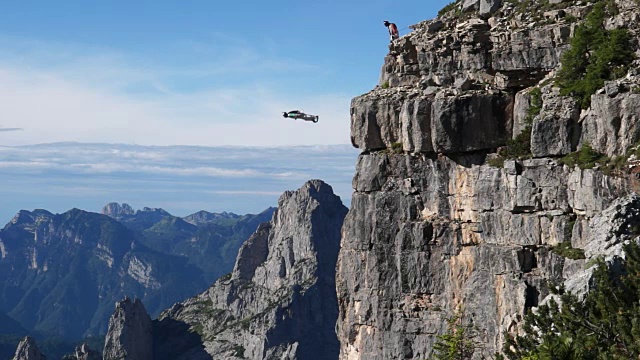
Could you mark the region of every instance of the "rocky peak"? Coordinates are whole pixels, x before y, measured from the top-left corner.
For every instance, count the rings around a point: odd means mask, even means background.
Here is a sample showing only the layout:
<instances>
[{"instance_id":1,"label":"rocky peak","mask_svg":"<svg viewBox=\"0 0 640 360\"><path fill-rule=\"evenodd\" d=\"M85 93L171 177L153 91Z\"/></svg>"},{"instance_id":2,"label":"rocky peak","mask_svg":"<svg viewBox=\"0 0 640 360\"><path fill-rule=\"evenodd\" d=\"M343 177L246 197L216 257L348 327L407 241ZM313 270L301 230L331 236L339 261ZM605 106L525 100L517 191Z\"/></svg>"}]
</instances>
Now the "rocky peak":
<instances>
[{"instance_id":1,"label":"rocky peak","mask_svg":"<svg viewBox=\"0 0 640 360\"><path fill-rule=\"evenodd\" d=\"M107 215L114 218L117 218L124 215L132 215L135 213L133 209L129 204L125 203L120 204L115 202L111 202L103 207L101 211L101 214Z\"/></svg>"},{"instance_id":2,"label":"rocky peak","mask_svg":"<svg viewBox=\"0 0 640 360\"><path fill-rule=\"evenodd\" d=\"M126 296L125 299L116 303L115 310L109 322L109 328L105 340L105 345L103 353L103 360L110 360L129 359L134 360L149 360L153 359L152 336L152 326L151 319L144 306L138 298L133 301Z\"/></svg>"},{"instance_id":3,"label":"rocky peak","mask_svg":"<svg viewBox=\"0 0 640 360\"><path fill-rule=\"evenodd\" d=\"M387 149L412 153L458 154L480 151L492 152L517 136L527 125L531 126L531 151L534 157L563 156L587 144L607 156L624 155L626 150L640 139L637 108L640 103L640 61L633 62L626 76L606 83L604 87L591 97L591 107L584 111L574 98L563 95L554 82L562 58L578 25L587 17L595 2L569 1L529 1L525 6L512 1L486 0L459 0L447 6L438 18L411 26L413 31L393 43L383 65L379 86L368 93L353 99L351 106L351 136L353 145L365 152ZM625 28L631 37L636 58L640 57L638 40L640 17L635 0L616 0L608 3L608 15L603 24L606 29ZM532 99L530 92L542 89L542 111L528 115Z\"/></svg>"},{"instance_id":4,"label":"rocky peak","mask_svg":"<svg viewBox=\"0 0 640 360\"><path fill-rule=\"evenodd\" d=\"M310 180L295 192L287 191L280 198L278 202L278 208L274 214L272 222L273 228L269 243L269 254L266 260L256 271L253 281L263 286L274 289L280 286L279 278L290 278L304 261L317 261L317 267L318 274L306 274L306 276L334 276L335 258L339 249L339 230L341 226L345 208L338 196L334 194L332 188L321 180ZM326 230L338 230L338 234ZM294 278L289 280L299 281ZM322 233L317 231L323 229Z\"/></svg>"},{"instance_id":5,"label":"rocky peak","mask_svg":"<svg viewBox=\"0 0 640 360\"><path fill-rule=\"evenodd\" d=\"M51 218L55 215L45 210L37 209L32 212L24 210L20 210L12 219L6 226L5 229L10 226L15 226L22 229L29 231L33 231L37 225L39 223Z\"/></svg>"},{"instance_id":6,"label":"rocky peak","mask_svg":"<svg viewBox=\"0 0 640 360\"><path fill-rule=\"evenodd\" d=\"M295 191L287 191L280 197L277 208L270 223L262 224L240 249L233 272L217 281L210 289L198 296L176 305L161 315L154 329L156 355L161 354L167 359L188 359L202 357L233 359L335 359L338 355L339 344L334 329L337 316L337 305L335 289L335 268L340 240L340 230L347 210L329 185L319 180L311 180ZM199 338L188 337L186 327L197 333Z\"/></svg>"},{"instance_id":7,"label":"rocky peak","mask_svg":"<svg viewBox=\"0 0 640 360\"><path fill-rule=\"evenodd\" d=\"M157 208L143 207L143 209L142 210L138 210L137 213L139 212L148 213L152 213L157 214L163 216L168 216L170 215L168 212L161 208Z\"/></svg>"},{"instance_id":8,"label":"rocky peak","mask_svg":"<svg viewBox=\"0 0 640 360\"><path fill-rule=\"evenodd\" d=\"M39 350L35 341L32 337L27 336L20 342L18 346L15 354L12 360L46 360L46 358Z\"/></svg>"}]
</instances>

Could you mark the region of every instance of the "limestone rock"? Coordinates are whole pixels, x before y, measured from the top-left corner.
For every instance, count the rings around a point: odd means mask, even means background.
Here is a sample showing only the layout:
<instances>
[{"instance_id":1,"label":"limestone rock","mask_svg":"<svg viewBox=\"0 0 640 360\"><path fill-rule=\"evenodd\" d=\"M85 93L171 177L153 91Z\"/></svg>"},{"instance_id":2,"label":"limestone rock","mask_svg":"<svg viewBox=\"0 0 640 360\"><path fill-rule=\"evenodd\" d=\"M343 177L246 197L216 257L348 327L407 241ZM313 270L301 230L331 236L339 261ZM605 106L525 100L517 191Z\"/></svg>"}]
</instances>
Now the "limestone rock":
<instances>
[{"instance_id":1,"label":"limestone rock","mask_svg":"<svg viewBox=\"0 0 640 360\"><path fill-rule=\"evenodd\" d=\"M387 91L377 91L352 100L351 136L353 145L365 151L379 150L392 147L396 143L401 143L404 151L413 152L427 152L456 153L495 148L504 144L511 137L512 123L510 108L512 104L512 97L503 93L488 94L472 93L461 96L423 97L411 97L404 101L402 93L392 93L387 97Z\"/></svg>"},{"instance_id":2,"label":"limestone rock","mask_svg":"<svg viewBox=\"0 0 640 360\"><path fill-rule=\"evenodd\" d=\"M46 357L40 352L34 339L28 336L20 342L16 350L13 360L46 360Z\"/></svg>"},{"instance_id":3,"label":"limestone rock","mask_svg":"<svg viewBox=\"0 0 640 360\"><path fill-rule=\"evenodd\" d=\"M628 93L620 93L613 97L606 94L596 94L592 96L591 107L580 120L582 124L582 131L580 141L581 144L588 143L596 150L610 156L624 154L626 150L640 139L640 98L640 94Z\"/></svg>"},{"instance_id":4,"label":"limestone rock","mask_svg":"<svg viewBox=\"0 0 640 360\"><path fill-rule=\"evenodd\" d=\"M268 245L268 237L272 226L268 223L264 223L259 225L258 229L256 231L240 248L232 275L235 279L250 280L254 277L256 268L266 260L269 252Z\"/></svg>"},{"instance_id":5,"label":"limestone rock","mask_svg":"<svg viewBox=\"0 0 640 360\"><path fill-rule=\"evenodd\" d=\"M153 326L156 359L336 359L339 351L339 343L335 333L338 306L335 289L335 268L339 248L341 227L347 210L328 184L318 180L311 180L296 191L288 191L280 197L277 209L270 223L261 225L251 238L240 249L233 272L217 281L210 289L199 295L176 305L162 314Z\"/></svg>"},{"instance_id":6,"label":"limestone rock","mask_svg":"<svg viewBox=\"0 0 640 360\"><path fill-rule=\"evenodd\" d=\"M529 109L531 105L530 103L531 101L530 89L526 89L519 92L515 95L513 113L513 125L512 138L516 138L527 126L527 120L529 116Z\"/></svg>"},{"instance_id":7,"label":"limestone rock","mask_svg":"<svg viewBox=\"0 0 640 360\"><path fill-rule=\"evenodd\" d=\"M480 0L464 0L463 4L462 5L462 10L465 11L477 10L478 6L479 6Z\"/></svg>"},{"instance_id":8,"label":"limestone rock","mask_svg":"<svg viewBox=\"0 0 640 360\"><path fill-rule=\"evenodd\" d=\"M599 256L606 255L605 259L609 259L614 256L623 256L622 245L628 242L636 237L640 231L640 196L634 194L618 199L614 202L606 209L592 219L589 223L589 240L585 247L585 256L589 259Z\"/></svg>"},{"instance_id":9,"label":"limestone rock","mask_svg":"<svg viewBox=\"0 0 640 360\"><path fill-rule=\"evenodd\" d=\"M521 330L523 314L547 299L549 282L570 284L584 293L590 274L583 269L596 254L619 254L619 244L628 240L628 224L640 222L635 200L626 198L637 186L633 179L611 176L596 168L586 170L560 165L557 159L588 143L607 155L621 154L640 139L639 118L640 61L633 64L625 77L606 84L592 99L591 109L582 110L572 97L562 96L552 82L578 22L590 11L591 5L572 1L550 10L537 1L525 9L512 2L465 0L458 2L463 14L452 10L439 19L415 24L409 33L391 47L382 67L379 87L351 101L351 140L362 151L356 166L351 207L344 224L336 278L340 313L336 329L341 340L340 360L430 359L437 336L446 330L446 319L459 309L465 309L465 319L479 329L477 341L482 344L472 359L490 358L503 346L505 332L515 334ZM497 150L528 126L531 119L531 159L507 159L500 168L488 165L486 160L498 158ZM619 13L605 20L605 28L627 27L637 47L640 15L633 0L616 0ZM588 259L570 260L559 255L553 247L568 242L585 251ZM542 108L537 116L530 112L533 88L541 89Z\"/></svg>"},{"instance_id":10,"label":"limestone rock","mask_svg":"<svg viewBox=\"0 0 640 360\"><path fill-rule=\"evenodd\" d=\"M502 4L501 0L481 0L480 2L479 11L479 15L484 16L490 15L491 14L495 12L500 8Z\"/></svg>"},{"instance_id":11,"label":"limestone rock","mask_svg":"<svg viewBox=\"0 0 640 360\"><path fill-rule=\"evenodd\" d=\"M539 115L534 118L531 139L531 151L534 156L539 157L565 155L575 150L577 143L577 138L574 133L580 114L580 108L575 99L559 95L559 89L546 87L542 95L542 102L543 106Z\"/></svg>"},{"instance_id":12,"label":"limestone rock","mask_svg":"<svg viewBox=\"0 0 640 360\"><path fill-rule=\"evenodd\" d=\"M588 222L589 229L584 244L585 260L580 261L575 268L565 272L564 279L565 289L581 297L587 293L592 285L591 281L595 267L593 259L601 258L610 266L614 266L618 259L624 259L625 255L623 249L624 245L632 241L638 241L640 218L640 196L632 194L616 200L608 207Z\"/></svg>"},{"instance_id":13,"label":"limestone rock","mask_svg":"<svg viewBox=\"0 0 640 360\"><path fill-rule=\"evenodd\" d=\"M114 313L109 322L109 328L105 340L105 344L103 355L104 360L128 359L135 360L149 360L153 359L152 337L152 325L151 320L142 303L138 298L132 301L128 297L116 304Z\"/></svg>"},{"instance_id":14,"label":"limestone rock","mask_svg":"<svg viewBox=\"0 0 640 360\"><path fill-rule=\"evenodd\" d=\"M490 15L492 13L496 12L500 7L502 3L501 0L465 0L462 6L462 10L466 12L471 11L478 11L478 14L482 16Z\"/></svg>"},{"instance_id":15,"label":"limestone rock","mask_svg":"<svg viewBox=\"0 0 640 360\"><path fill-rule=\"evenodd\" d=\"M485 95L476 94L468 96L463 96L436 98L432 107L431 120L431 132L433 147L436 152L449 153L467 152L493 148L504 145L511 136L512 121L506 110L511 100L508 96L502 97L492 94Z\"/></svg>"},{"instance_id":16,"label":"limestone rock","mask_svg":"<svg viewBox=\"0 0 640 360\"><path fill-rule=\"evenodd\" d=\"M593 170L570 169L549 159L533 159L519 162L511 161L501 169L482 164L481 155L459 155L452 159L442 156L433 159L405 154L371 153L361 155L357 165L351 209L344 223L342 246L338 263L337 283L340 312L337 329L342 340L340 359L430 358L437 335L446 329L444 318L462 305L482 334L479 341L486 345L481 353L486 357L501 347L504 331L515 331L525 310L536 306L548 295L547 280L562 281L565 275L564 259L549 250L552 245L572 240L572 225L578 223L575 217L595 216L629 191L624 179L611 178ZM588 242L589 232L579 232L580 242Z\"/></svg>"}]
</instances>

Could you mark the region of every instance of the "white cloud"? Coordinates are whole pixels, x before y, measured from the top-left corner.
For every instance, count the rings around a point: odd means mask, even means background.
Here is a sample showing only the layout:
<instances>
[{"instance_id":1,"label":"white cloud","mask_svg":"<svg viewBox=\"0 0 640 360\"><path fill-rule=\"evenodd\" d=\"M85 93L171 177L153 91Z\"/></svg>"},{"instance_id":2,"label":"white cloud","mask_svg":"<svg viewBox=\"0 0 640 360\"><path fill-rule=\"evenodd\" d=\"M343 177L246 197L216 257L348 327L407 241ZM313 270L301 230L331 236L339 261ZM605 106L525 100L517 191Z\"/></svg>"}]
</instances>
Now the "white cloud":
<instances>
[{"instance_id":1,"label":"white cloud","mask_svg":"<svg viewBox=\"0 0 640 360\"><path fill-rule=\"evenodd\" d=\"M282 192L270 191L262 191L242 190L231 190L227 191L205 191L205 193L224 195L243 195L256 196L254 195L261 196L279 196L283 193Z\"/></svg>"},{"instance_id":2,"label":"white cloud","mask_svg":"<svg viewBox=\"0 0 640 360\"><path fill-rule=\"evenodd\" d=\"M324 179L347 204L352 190L351 184L358 151L347 145L282 147L238 147L150 146L110 144L57 143L26 146L0 146L0 185L0 196L3 200L0 219L8 219L20 209L44 208L54 211L65 211L74 207L97 212L104 204L114 201L129 203L138 207L162 207L173 213L184 215L204 209L212 211L255 212L276 204L278 198L284 191L297 189L306 181L313 178Z\"/></svg>"},{"instance_id":3,"label":"white cloud","mask_svg":"<svg viewBox=\"0 0 640 360\"><path fill-rule=\"evenodd\" d=\"M356 151L348 146L262 147L218 147L172 146L167 147L112 144L61 143L30 146L0 146L0 169L16 172L46 172L50 171L65 172L71 174L107 174L128 173L140 175L165 175L175 177L253 178L260 179L306 179L319 169L331 169L331 172L350 171Z\"/></svg>"},{"instance_id":4,"label":"white cloud","mask_svg":"<svg viewBox=\"0 0 640 360\"><path fill-rule=\"evenodd\" d=\"M165 145L175 144L216 146L225 145L276 146L300 144L333 144L349 142L349 96L331 93L301 94L300 90L314 87L313 83L296 83L288 89L260 75L265 74L275 75L291 71L302 75L321 72L317 67L254 50L251 44L226 48L222 53L231 57L215 56L211 62L204 62L182 69L144 62L109 50L62 44L45 44L35 41L1 37L0 44L5 48L0 53L0 97L3 103L0 114L4 126L25 130L0 133L0 142L9 145L44 143L64 141L126 143ZM318 124L283 119L280 112L295 108L301 108L321 116ZM193 89L186 90L171 84L176 78L200 83ZM206 56L220 49L207 44L191 44ZM234 86L234 75L240 80ZM217 81L223 75L227 81Z\"/></svg>"}]
</instances>

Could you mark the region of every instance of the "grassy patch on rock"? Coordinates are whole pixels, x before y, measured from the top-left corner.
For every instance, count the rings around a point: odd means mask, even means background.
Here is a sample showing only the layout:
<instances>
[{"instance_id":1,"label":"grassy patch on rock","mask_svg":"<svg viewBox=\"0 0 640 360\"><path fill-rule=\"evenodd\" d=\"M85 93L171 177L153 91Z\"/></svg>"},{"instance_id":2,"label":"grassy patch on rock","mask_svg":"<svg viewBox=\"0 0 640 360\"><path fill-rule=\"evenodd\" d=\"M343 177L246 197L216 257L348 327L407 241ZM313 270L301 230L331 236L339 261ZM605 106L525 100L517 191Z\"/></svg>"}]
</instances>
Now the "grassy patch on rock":
<instances>
[{"instance_id":1,"label":"grassy patch on rock","mask_svg":"<svg viewBox=\"0 0 640 360\"><path fill-rule=\"evenodd\" d=\"M571 242L567 241L568 242L563 242L551 248L551 251L562 257L574 260L585 259L585 254L583 249L575 248L572 247Z\"/></svg>"},{"instance_id":2,"label":"grassy patch on rock","mask_svg":"<svg viewBox=\"0 0 640 360\"><path fill-rule=\"evenodd\" d=\"M453 12L454 17L459 15L461 14L461 10L459 5L459 1L456 0L448 4L441 9L440 9L438 13L438 17L442 17L450 12L455 11L454 14Z\"/></svg>"},{"instance_id":3,"label":"grassy patch on rock","mask_svg":"<svg viewBox=\"0 0 640 360\"><path fill-rule=\"evenodd\" d=\"M586 142L579 150L562 157L558 163L566 165L572 168L577 166L581 169L590 169L594 168L598 164L604 164L608 162L608 158L604 155L596 151Z\"/></svg>"},{"instance_id":4,"label":"grassy patch on rock","mask_svg":"<svg viewBox=\"0 0 640 360\"><path fill-rule=\"evenodd\" d=\"M598 166L599 170L608 175L620 175L624 173L624 169L628 165L630 157L633 156L636 158L640 157L640 146L637 144L629 148L624 155L609 157L595 150L587 143L584 143L580 149L561 158L558 162L573 168L573 167L577 166L581 169L592 169Z\"/></svg>"}]
</instances>

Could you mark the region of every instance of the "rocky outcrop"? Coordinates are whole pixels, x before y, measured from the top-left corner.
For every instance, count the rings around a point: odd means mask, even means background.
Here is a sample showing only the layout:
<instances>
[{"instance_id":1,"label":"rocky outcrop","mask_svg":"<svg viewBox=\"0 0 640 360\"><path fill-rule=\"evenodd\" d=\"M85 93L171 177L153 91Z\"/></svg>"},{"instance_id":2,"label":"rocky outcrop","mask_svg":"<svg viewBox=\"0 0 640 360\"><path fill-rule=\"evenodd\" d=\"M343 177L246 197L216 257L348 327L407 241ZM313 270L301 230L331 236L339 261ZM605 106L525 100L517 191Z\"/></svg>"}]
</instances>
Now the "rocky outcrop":
<instances>
[{"instance_id":1,"label":"rocky outcrop","mask_svg":"<svg viewBox=\"0 0 640 360\"><path fill-rule=\"evenodd\" d=\"M101 211L101 214L107 215L111 217L116 218L123 216L129 215L133 215L136 213L131 206L125 203L121 204L121 205L117 203L113 202L104 206Z\"/></svg>"},{"instance_id":2,"label":"rocky outcrop","mask_svg":"<svg viewBox=\"0 0 640 360\"><path fill-rule=\"evenodd\" d=\"M617 199L611 205L589 221L585 225L580 231L584 234L574 239L573 248L584 248L585 259L574 261L572 268L566 267L563 276L566 290L583 297L593 285L591 281L597 259L603 259L610 268L617 268L616 263L621 259L625 259L624 246L632 241L637 241L640 234L640 196L634 194Z\"/></svg>"},{"instance_id":3,"label":"rocky outcrop","mask_svg":"<svg viewBox=\"0 0 640 360\"><path fill-rule=\"evenodd\" d=\"M357 163L351 207L344 224L336 278L340 313L336 329L341 342L340 359L430 359L438 335L447 330L446 319L461 310L465 321L478 330L478 347L473 358L491 358L502 346L505 332L517 333L527 310L537 307L549 295L548 283L564 283L587 290L589 260L565 258L561 249L569 245L583 250L587 259L620 251L619 243L629 240L628 225L636 222L637 197L624 198L638 186L632 176L613 176L600 168L584 169L563 165L559 158L587 144L608 156L621 155L640 139L637 97L640 90L639 63L634 63L625 78L611 82L591 98L591 108L583 110L573 98L561 95L553 80L563 52L578 23L593 5L578 2L530 3L526 9L512 2L468 1L457 1L443 17L413 26L414 31L391 44L377 88L351 101L351 140L362 152ZM611 28L625 23L638 46L637 6L630 0L616 0L619 12L605 23ZM501 148L524 131L530 131L530 144L518 144L532 151L527 159L494 162Z\"/></svg>"},{"instance_id":4,"label":"rocky outcrop","mask_svg":"<svg viewBox=\"0 0 640 360\"><path fill-rule=\"evenodd\" d=\"M132 301L128 297L116 304L115 311L109 322L109 328L105 340L105 346L103 352L103 360L119 360L123 359L138 360L153 360L152 322L142 303L138 298Z\"/></svg>"},{"instance_id":5,"label":"rocky outcrop","mask_svg":"<svg viewBox=\"0 0 640 360\"><path fill-rule=\"evenodd\" d=\"M531 138L531 151L534 157L562 156L576 150L578 137L574 133L578 131L576 125L580 117L580 107L574 99L568 96L560 96L558 88L554 88L550 86L544 86L541 100L543 105L539 115L534 118L533 122Z\"/></svg>"},{"instance_id":6,"label":"rocky outcrop","mask_svg":"<svg viewBox=\"0 0 640 360\"><path fill-rule=\"evenodd\" d=\"M462 11L477 11L479 15L484 16L488 15L495 12L500 8L501 4L501 0L465 0L462 4Z\"/></svg>"},{"instance_id":7,"label":"rocky outcrop","mask_svg":"<svg viewBox=\"0 0 640 360\"><path fill-rule=\"evenodd\" d=\"M630 84L635 84L640 90L640 73L639 76L628 77L627 82L615 81L608 83L601 93L593 95L591 99L591 106L580 119L582 132L581 143L588 143L596 150L610 156L624 153L628 148L636 144L640 136L640 93L631 92ZM632 79L635 83L628 82Z\"/></svg>"},{"instance_id":8,"label":"rocky outcrop","mask_svg":"<svg viewBox=\"0 0 640 360\"><path fill-rule=\"evenodd\" d=\"M334 330L338 311L335 289L335 267L339 249L340 231L347 210L328 184L312 179L295 192L289 191L281 196L271 222L262 225L240 249L233 272L217 281L210 289L195 297L175 305L160 316L154 325L155 356L159 359L337 359L340 346Z\"/></svg>"},{"instance_id":9,"label":"rocky outcrop","mask_svg":"<svg viewBox=\"0 0 640 360\"><path fill-rule=\"evenodd\" d=\"M15 354L12 360L46 360L46 357L40 352L34 339L28 336L20 342L18 346Z\"/></svg>"},{"instance_id":10,"label":"rocky outcrop","mask_svg":"<svg viewBox=\"0 0 640 360\"><path fill-rule=\"evenodd\" d=\"M532 87L550 83L577 23L592 7L588 4L561 3L547 12L539 9L527 12L507 2L468 0L459 2L457 7L471 12L423 22L411 27L415 30L393 43L383 65L380 86L368 93L352 100L351 111L351 132L353 145L364 151L373 151L391 147L395 143L403 145L402 150L409 152L455 153L489 149L503 146L508 138L517 135L523 127L522 111L523 97ZM612 82L603 89L602 94L594 95L593 106L584 114L571 98L560 96L557 88L546 86L543 111L533 122L532 150L535 157L558 156L574 151L583 143L591 143L595 149L609 155L624 153L625 149L640 139L640 132L636 130L638 94L630 90L637 88L640 80L633 71L624 79ZM608 27L626 26L633 35L638 31L633 0L618 0L616 4L620 12L607 21ZM485 3L493 17L478 16L479 9Z\"/></svg>"},{"instance_id":11,"label":"rocky outcrop","mask_svg":"<svg viewBox=\"0 0 640 360\"><path fill-rule=\"evenodd\" d=\"M100 353L91 349L88 344L85 343L81 345L76 347L74 353L64 356L61 360L101 360L103 359Z\"/></svg>"},{"instance_id":12,"label":"rocky outcrop","mask_svg":"<svg viewBox=\"0 0 640 360\"><path fill-rule=\"evenodd\" d=\"M352 116L351 129L352 144L364 151L379 150L392 147L396 143L401 144L404 151L415 152L457 153L495 148L502 145L510 138L513 125L510 114L512 99L509 95L498 92L488 94L477 92L468 93L463 96L442 93L437 96L417 96L410 91L380 90L352 100L351 112Z\"/></svg>"}]
</instances>

